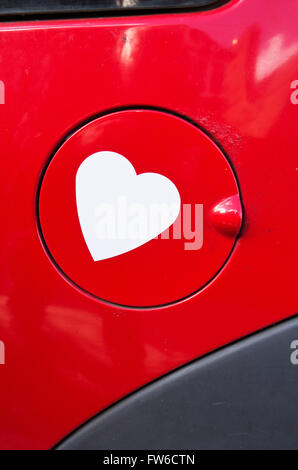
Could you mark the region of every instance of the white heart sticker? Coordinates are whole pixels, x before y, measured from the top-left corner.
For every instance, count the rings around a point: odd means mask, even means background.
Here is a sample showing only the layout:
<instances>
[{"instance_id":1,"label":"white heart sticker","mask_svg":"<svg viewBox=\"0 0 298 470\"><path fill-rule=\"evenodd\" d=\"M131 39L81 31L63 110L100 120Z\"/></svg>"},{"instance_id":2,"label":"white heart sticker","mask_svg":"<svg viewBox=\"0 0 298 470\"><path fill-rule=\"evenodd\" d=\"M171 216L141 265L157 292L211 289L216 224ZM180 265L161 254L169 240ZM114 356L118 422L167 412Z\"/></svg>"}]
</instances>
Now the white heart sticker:
<instances>
[{"instance_id":1,"label":"white heart sticker","mask_svg":"<svg viewBox=\"0 0 298 470\"><path fill-rule=\"evenodd\" d=\"M170 227L175 221L179 215L181 202L179 193L175 185L165 176L155 173L144 173L137 175L133 166L128 159L118 153L107 151L103 151L92 154L83 161L78 169L76 176L76 199L78 215L83 236L94 261L102 260L114 257L130 251L148 242Z\"/></svg>"}]
</instances>

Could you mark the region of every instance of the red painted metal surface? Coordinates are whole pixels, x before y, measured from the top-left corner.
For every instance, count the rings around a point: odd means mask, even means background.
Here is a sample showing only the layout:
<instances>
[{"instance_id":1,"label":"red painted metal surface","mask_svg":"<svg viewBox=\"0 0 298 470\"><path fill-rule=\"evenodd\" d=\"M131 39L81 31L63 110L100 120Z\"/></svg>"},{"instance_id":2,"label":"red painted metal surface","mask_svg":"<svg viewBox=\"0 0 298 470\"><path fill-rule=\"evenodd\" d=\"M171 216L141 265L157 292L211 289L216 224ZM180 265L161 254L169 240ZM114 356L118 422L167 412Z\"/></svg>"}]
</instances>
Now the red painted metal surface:
<instances>
[{"instance_id":1,"label":"red painted metal surface","mask_svg":"<svg viewBox=\"0 0 298 470\"><path fill-rule=\"evenodd\" d=\"M133 390L168 371L209 351L297 312L298 225L297 220L297 136L298 108L290 101L291 84L297 77L298 43L296 1L265 1L243 0L232 2L214 11L124 18L1 24L0 30L0 78L5 85L5 104L0 107L2 220L1 236L0 339L5 343L6 363L0 366L1 395L0 416L0 448L48 448L87 418ZM60 140L84 120L116 108L142 105L161 107L187 116L206 129L218 141L229 156L239 181L244 207L244 226L232 255L219 276L201 292L182 302L160 309L135 310L108 305L84 294L63 278L49 260L39 238L36 220L36 192L43 168Z\"/></svg>"}]
</instances>

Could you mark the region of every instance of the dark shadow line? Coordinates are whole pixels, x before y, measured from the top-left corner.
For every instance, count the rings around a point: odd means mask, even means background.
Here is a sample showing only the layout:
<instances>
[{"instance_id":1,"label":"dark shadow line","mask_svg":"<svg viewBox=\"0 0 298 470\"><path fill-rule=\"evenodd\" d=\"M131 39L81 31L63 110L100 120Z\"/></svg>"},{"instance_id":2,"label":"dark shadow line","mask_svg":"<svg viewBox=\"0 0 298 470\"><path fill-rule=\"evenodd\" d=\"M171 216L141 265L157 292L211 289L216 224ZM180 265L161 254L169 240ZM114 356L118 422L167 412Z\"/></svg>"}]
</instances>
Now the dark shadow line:
<instances>
[{"instance_id":1,"label":"dark shadow line","mask_svg":"<svg viewBox=\"0 0 298 470\"><path fill-rule=\"evenodd\" d=\"M49 20L72 19L104 18L111 17L119 17L142 16L177 13L193 13L212 10L220 7L229 2L231 0L215 0L208 4L186 6L172 5L168 7L162 7L161 5L146 7L139 6L129 7L125 7L98 8L89 8L78 10L58 11L60 10L53 11L39 10L26 12L14 11L1 12L1 6L0 9L0 22L14 22L38 20L42 21Z\"/></svg>"}]
</instances>

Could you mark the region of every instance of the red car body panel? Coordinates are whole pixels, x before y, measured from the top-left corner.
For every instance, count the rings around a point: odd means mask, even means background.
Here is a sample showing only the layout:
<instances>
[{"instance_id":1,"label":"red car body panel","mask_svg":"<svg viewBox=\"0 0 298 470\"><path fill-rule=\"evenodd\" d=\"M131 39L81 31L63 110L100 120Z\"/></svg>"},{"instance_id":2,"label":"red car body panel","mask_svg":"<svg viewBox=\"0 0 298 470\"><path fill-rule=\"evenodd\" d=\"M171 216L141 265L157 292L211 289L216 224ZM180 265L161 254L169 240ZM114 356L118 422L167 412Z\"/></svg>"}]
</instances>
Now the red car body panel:
<instances>
[{"instance_id":1,"label":"red car body panel","mask_svg":"<svg viewBox=\"0 0 298 470\"><path fill-rule=\"evenodd\" d=\"M297 215L298 175L297 140L298 107L291 102L291 83L297 78L298 44L297 26L298 10L296 1L272 1L243 0L234 1L211 11L113 18L7 23L0 24L0 78L5 85L5 104L0 106L1 158L1 183L2 215L1 233L0 338L5 344L6 364L0 366L1 405L0 410L0 447L10 449L48 449L88 418L141 386L194 359L242 337L297 313L298 220ZM240 236L228 261L218 276L202 290L183 301L156 309L132 309L109 304L84 293L64 278L49 259L39 235L36 212L38 186L46 164L61 140L84 122L112 110L142 106L164 109L187 117L206 130L228 155L238 179L244 211L244 219Z\"/></svg>"}]
</instances>

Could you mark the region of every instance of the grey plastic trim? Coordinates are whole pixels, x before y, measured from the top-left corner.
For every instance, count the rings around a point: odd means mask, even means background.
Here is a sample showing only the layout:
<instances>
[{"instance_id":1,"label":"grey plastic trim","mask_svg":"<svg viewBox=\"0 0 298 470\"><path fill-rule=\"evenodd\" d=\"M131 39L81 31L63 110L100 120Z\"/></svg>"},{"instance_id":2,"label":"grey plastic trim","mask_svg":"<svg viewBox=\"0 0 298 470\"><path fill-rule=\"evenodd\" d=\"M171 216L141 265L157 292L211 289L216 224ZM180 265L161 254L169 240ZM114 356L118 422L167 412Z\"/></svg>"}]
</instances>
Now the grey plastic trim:
<instances>
[{"instance_id":1,"label":"grey plastic trim","mask_svg":"<svg viewBox=\"0 0 298 470\"><path fill-rule=\"evenodd\" d=\"M295 317L224 348L177 370L134 393L101 413L68 437L56 448L61 449L102 449L106 450L149 449L298 449L298 366L291 362L297 355L291 345L294 340L298 340L298 318Z\"/></svg>"}]
</instances>

